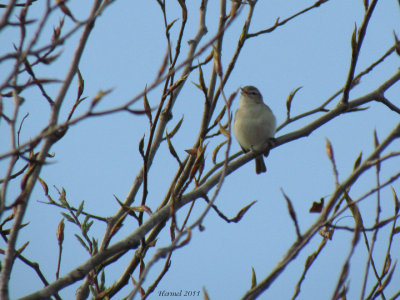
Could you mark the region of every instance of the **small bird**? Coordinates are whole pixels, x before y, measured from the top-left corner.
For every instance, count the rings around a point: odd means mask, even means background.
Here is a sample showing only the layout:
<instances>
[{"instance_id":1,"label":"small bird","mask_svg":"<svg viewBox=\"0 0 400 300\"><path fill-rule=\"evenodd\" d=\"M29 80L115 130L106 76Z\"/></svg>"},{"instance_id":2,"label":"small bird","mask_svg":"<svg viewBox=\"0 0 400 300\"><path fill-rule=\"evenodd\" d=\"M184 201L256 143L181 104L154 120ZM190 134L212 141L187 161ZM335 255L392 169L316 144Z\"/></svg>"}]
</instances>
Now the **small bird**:
<instances>
[{"instance_id":1,"label":"small bird","mask_svg":"<svg viewBox=\"0 0 400 300\"><path fill-rule=\"evenodd\" d=\"M234 120L234 133L243 151L246 152L253 150L259 151L266 150L264 155L268 155L268 150L262 148L266 146L268 141L274 137L276 126L276 119L270 108L265 104L264 104L262 96L258 89L253 86L246 86L241 89L241 96L238 109L237 109ZM262 154L261 154L255 158L256 172L258 174L266 172L266 168Z\"/></svg>"}]
</instances>

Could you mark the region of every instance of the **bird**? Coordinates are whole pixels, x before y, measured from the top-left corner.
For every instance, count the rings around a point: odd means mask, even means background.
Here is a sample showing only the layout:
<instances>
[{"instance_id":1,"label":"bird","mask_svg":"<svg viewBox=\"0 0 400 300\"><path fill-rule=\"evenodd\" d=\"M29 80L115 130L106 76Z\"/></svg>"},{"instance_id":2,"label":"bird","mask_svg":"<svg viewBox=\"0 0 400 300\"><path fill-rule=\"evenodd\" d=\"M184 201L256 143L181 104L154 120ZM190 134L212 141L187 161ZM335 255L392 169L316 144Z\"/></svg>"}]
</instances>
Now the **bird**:
<instances>
[{"instance_id":1,"label":"bird","mask_svg":"<svg viewBox=\"0 0 400 300\"><path fill-rule=\"evenodd\" d=\"M239 90L241 90L241 96L239 102L239 106L235 114L233 127L235 136L243 151L246 152L253 150L258 151L264 150L264 155L267 156L269 151L267 147L269 141L273 140L276 128L276 118L270 108L263 101L263 97L257 88L253 86L245 86ZM262 153L255 158L256 174L267 172Z\"/></svg>"}]
</instances>

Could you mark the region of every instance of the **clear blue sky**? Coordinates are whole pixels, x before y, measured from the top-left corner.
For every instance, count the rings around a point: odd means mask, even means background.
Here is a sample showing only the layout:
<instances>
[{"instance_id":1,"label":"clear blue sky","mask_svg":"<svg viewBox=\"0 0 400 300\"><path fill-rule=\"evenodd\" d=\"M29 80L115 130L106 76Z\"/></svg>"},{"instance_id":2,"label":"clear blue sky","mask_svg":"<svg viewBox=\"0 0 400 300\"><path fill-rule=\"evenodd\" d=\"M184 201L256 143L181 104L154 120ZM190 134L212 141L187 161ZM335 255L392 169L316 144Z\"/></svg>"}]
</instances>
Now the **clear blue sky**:
<instances>
[{"instance_id":1,"label":"clear blue sky","mask_svg":"<svg viewBox=\"0 0 400 300\"><path fill-rule=\"evenodd\" d=\"M373 129L377 130L378 136L383 139L399 121L399 116L382 105L373 103L368 110L339 117L307 137L281 146L272 151L266 161L268 173L256 176L253 161L227 178L215 204L230 218L253 200L258 200L238 224L227 224L211 211L204 221L205 232L194 231L191 242L173 255L171 268L150 299L162 299L156 295L161 290L173 291L186 290L201 291L205 286L211 299L239 299L250 286L252 266L260 280L270 272L296 238L294 227L288 213L280 188L291 198L302 230L306 230L318 217L308 212L312 202L333 192L334 183L331 165L325 153L325 136L332 142L341 181L348 176L360 151L367 155L373 148ZM355 24L360 27L364 11L363 1L333 0L270 33L247 41L232 75L225 88L225 93L230 94L239 87L250 84L257 86L281 123L286 117L285 99L293 89L303 86L293 101L292 114L300 113L319 105L343 86L348 72L351 52L350 41ZM77 207L85 199L85 209L97 215L110 216L119 208L114 195L123 200L142 164L137 144L144 134L149 137L147 117L119 113L111 116L86 120L71 128L66 136L52 148L56 158L44 168L41 177L48 183L52 197L57 198L57 193L53 186L66 188L68 201ZM113 3L96 24L79 67L85 80L85 95L91 98L100 90L115 89L103 102L99 108L111 108L133 97L154 80L167 47L161 13L156 1L136 1L120 0ZM58 252L56 228L62 217L59 209L37 202L46 200L42 188L37 185L31 198L25 220L30 225L19 235L18 246L30 241L24 255L39 263L48 280L54 281ZM306 278L299 299L330 299L342 264L349 250L352 233L337 231ZM394 44L393 29L399 34L399 4L394 0L378 2L365 39L356 73L367 67ZM193 72L177 100L172 120L166 128L170 131L184 115L182 128L172 141L181 159L195 141L204 99L201 92L190 81L197 82L197 73ZM178 166L163 143L150 171L150 190L148 205L153 208L161 201ZM317 248L322 238L316 235L311 242L260 299L290 299L307 257ZM250 33L272 26L278 16L283 19L310 5L314 1L275 1L258 1ZM36 136L48 119L48 105L34 88L25 94L27 102L21 113L30 112L22 131L23 141ZM398 70L400 60L393 54L350 93L351 100L371 91ZM61 271L64 275L89 257L74 237L75 226L66 221L64 249ZM34 272L17 260L11 281L11 299L17 298L42 288ZM366 254L364 243L360 241L355 258L351 261L349 299L359 299ZM64 54L53 66L38 69L39 76L63 79L79 35L75 34L64 46ZM226 67L233 53L247 8L225 34L221 63ZM185 57L186 44L197 32L199 1L188 1L189 17L181 60ZM219 14L217 1L209 1L207 19L208 33L201 43L206 44L215 33ZM350 191L354 199L373 188L374 177L371 171ZM371 226L375 217L375 198L360 203L365 223ZM83 19L90 7L86 1L70 0L68 6L78 19ZM129 261L129 255L110 268L106 275L107 284L111 284ZM390 189L385 189L382 194L383 204L382 216L390 216L394 210ZM62 108L61 119L65 119L76 97L76 79ZM43 44L49 37L61 18L60 14L53 16L41 38ZM7 31L0 35L1 53L15 38L15 31ZM278 132L277 136L302 127L316 116L295 123ZM116 238L122 238L135 229L135 223L128 220ZM180 17L179 6L171 3L168 13L169 22ZM376 251L384 253L388 231L379 235ZM388 178L398 168L393 164L383 165L382 178ZM387 97L399 104L399 84L387 92ZM151 106L157 105L161 90L157 88L148 95ZM106 226L95 224L90 232L100 240ZM212 149L223 139L219 137L208 146L207 167L211 166ZM77 284L60 292L65 299L73 299ZM14 183L7 194L11 202L19 192L18 183ZM8 132L4 123L0 123L1 141L8 140ZM161 247L169 244L168 229L156 245ZM148 276L147 286L161 268L161 263L152 269ZM200 198L195 205L194 217L201 212L205 205ZM339 224L351 226L353 222L351 217L340 220ZM178 32L179 19L171 31L172 41ZM38 1L32 8L39 14L43 4ZM232 142L232 154L240 150L237 141ZM55 97L59 85L55 84L48 91ZM0 142L0 153L6 152L8 143ZM121 298L132 290L130 286L117 295ZM7 162L0 160L1 178ZM387 152L400 149L397 141ZM66 17L65 28L71 28L72 22ZM393 186L400 195L400 186L397 181ZM208 83L209 67L203 69ZM76 113L85 113L85 103ZM398 271L392 281L400 282ZM11 112L11 105L5 105L5 112ZM178 214L178 221L182 223L184 214ZM398 239L392 249L400 247ZM380 271L382 262L377 256ZM237 98L232 107L237 108Z\"/></svg>"}]
</instances>

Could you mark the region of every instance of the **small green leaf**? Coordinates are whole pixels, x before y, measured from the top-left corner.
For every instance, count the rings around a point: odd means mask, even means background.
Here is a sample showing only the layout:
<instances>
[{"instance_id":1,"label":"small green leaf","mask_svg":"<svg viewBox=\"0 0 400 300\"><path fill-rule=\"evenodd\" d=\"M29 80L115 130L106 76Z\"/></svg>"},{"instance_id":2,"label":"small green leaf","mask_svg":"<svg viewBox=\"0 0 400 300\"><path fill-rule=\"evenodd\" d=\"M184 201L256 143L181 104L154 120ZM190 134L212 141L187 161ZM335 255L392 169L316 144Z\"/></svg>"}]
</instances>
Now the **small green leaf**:
<instances>
[{"instance_id":1,"label":"small green leaf","mask_svg":"<svg viewBox=\"0 0 400 300\"><path fill-rule=\"evenodd\" d=\"M70 222L74 224L76 224L76 223L75 219L66 213L62 212L60 213Z\"/></svg>"},{"instance_id":2,"label":"small green leaf","mask_svg":"<svg viewBox=\"0 0 400 300\"><path fill-rule=\"evenodd\" d=\"M84 233L87 234L89 232L91 225L92 227L93 221L92 219L91 221L90 221L86 223L85 224L84 229Z\"/></svg>"},{"instance_id":3,"label":"small green leaf","mask_svg":"<svg viewBox=\"0 0 400 300\"><path fill-rule=\"evenodd\" d=\"M63 187L62 190L59 196L59 200L62 205L63 206L69 208L69 205L67 201L66 200L66 191Z\"/></svg>"},{"instance_id":4,"label":"small green leaf","mask_svg":"<svg viewBox=\"0 0 400 300\"><path fill-rule=\"evenodd\" d=\"M77 208L76 217L80 217L78 216L82 213L84 206L84 200L82 200L82 201L78 209Z\"/></svg>"},{"instance_id":5,"label":"small green leaf","mask_svg":"<svg viewBox=\"0 0 400 300\"><path fill-rule=\"evenodd\" d=\"M75 234L75 236L83 247L90 253L89 247L88 247L83 239L77 234Z\"/></svg>"}]
</instances>

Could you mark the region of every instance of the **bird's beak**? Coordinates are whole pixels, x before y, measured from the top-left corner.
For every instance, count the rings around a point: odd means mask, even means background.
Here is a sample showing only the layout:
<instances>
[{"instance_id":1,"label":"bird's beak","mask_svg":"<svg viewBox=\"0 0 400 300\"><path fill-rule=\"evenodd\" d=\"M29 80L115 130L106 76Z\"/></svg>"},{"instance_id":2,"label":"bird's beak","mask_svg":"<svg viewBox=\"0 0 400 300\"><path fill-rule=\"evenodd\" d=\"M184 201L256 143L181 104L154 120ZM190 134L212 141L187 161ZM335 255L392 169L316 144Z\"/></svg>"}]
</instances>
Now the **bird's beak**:
<instances>
[{"instance_id":1,"label":"bird's beak","mask_svg":"<svg viewBox=\"0 0 400 300\"><path fill-rule=\"evenodd\" d=\"M240 88L241 92L241 94L247 94L245 90L243 89L245 88Z\"/></svg>"}]
</instances>

